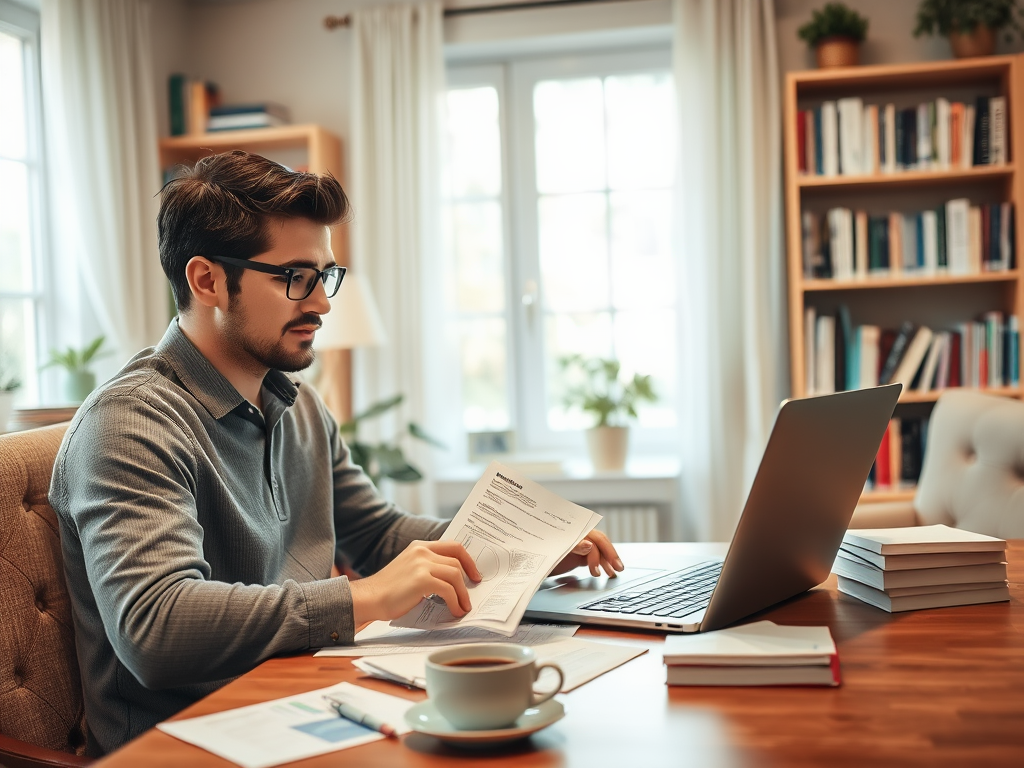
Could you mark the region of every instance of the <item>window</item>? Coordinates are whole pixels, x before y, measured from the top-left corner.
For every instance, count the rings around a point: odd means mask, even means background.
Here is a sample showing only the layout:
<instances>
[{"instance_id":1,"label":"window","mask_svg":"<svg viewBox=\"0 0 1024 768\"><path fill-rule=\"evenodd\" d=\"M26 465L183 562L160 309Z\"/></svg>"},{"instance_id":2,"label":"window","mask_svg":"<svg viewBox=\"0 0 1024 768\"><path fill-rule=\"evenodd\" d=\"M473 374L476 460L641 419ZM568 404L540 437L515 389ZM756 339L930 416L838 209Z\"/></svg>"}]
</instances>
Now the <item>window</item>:
<instances>
[{"instance_id":1,"label":"window","mask_svg":"<svg viewBox=\"0 0 1024 768\"><path fill-rule=\"evenodd\" d=\"M0 104L5 105L0 112L0 361L5 371L13 368L23 385L17 394L20 403L36 403L40 401L38 352L43 333L45 302L45 271L43 267L42 187L43 183L39 97L38 16L23 8L0 4Z\"/></svg>"},{"instance_id":2,"label":"window","mask_svg":"<svg viewBox=\"0 0 1024 768\"><path fill-rule=\"evenodd\" d=\"M447 339L459 348L461 364L461 424L466 431L515 429L519 448L530 450L562 448L575 444L580 430L590 425L586 415L563 410L559 358L571 353L618 358L629 377L635 372L653 375L660 402L642 408L635 440L643 447L667 442L676 423L676 274L671 245L671 206L674 166L674 93L668 50L652 53L581 56L449 69L446 224L449 289L445 298Z\"/></svg>"}]
</instances>

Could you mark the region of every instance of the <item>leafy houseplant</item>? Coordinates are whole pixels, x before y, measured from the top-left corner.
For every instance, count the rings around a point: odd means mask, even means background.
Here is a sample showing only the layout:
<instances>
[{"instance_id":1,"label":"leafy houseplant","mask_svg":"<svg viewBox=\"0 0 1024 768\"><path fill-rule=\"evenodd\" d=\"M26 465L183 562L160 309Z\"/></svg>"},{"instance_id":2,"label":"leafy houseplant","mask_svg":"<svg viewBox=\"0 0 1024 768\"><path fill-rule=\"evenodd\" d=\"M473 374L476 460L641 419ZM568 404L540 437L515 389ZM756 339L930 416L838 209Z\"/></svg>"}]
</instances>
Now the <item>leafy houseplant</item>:
<instances>
[{"instance_id":1,"label":"leafy houseplant","mask_svg":"<svg viewBox=\"0 0 1024 768\"><path fill-rule=\"evenodd\" d=\"M816 50L817 62L819 67L853 66L859 63L859 45L866 37L869 21L842 3L827 3L823 9L812 11L812 19L798 29L798 36Z\"/></svg>"},{"instance_id":2,"label":"leafy houseplant","mask_svg":"<svg viewBox=\"0 0 1024 768\"><path fill-rule=\"evenodd\" d=\"M359 438L358 431L361 423L379 416L398 406L404 399L404 395L399 394L373 404L344 423L339 425L339 430L351 452L352 461L363 469L378 488L382 478L389 478L398 482L416 482L422 478L422 473L406 460L401 447L395 442L370 443ZM445 445L425 432L416 423L408 422L405 434L439 448L445 448Z\"/></svg>"},{"instance_id":3,"label":"leafy houseplant","mask_svg":"<svg viewBox=\"0 0 1024 768\"><path fill-rule=\"evenodd\" d=\"M90 369L91 362L109 353L100 350L106 338L101 335L93 340L80 350L70 346L63 350L50 350L50 359L42 368L57 366L63 368L67 374L65 390L66 397L72 402L82 402L95 387L95 375Z\"/></svg>"},{"instance_id":4,"label":"leafy houseplant","mask_svg":"<svg viewBox=\"0 0 1024 768\"><path fill-rule=\"evenodd\" d=\"M996 32L1005 28L1024 35L1024 12L1017 6L1017 0L922 0L918 8L917 23L914 32L915 38L925 34L931 35L937 32L949 39L955 56L959 58L991 54L995 50ZM1008 33L1006 39L1012 41L1012 34Z\"/></svg>"},{"instance_id":5,"label":"leafy houseplant","mask_svg":"<svg viewBox=\"0 0 1024 768\"><path fill-rule=\"evenodd\" d=\"M654 402L658 399L652 385L650 376L635 374L631 380L621 381L621 364L615 359L587 358L579 354L562 357L559 362L568 381L562 403L569 409L577 408L594 416L596 425L587 432L587 440L593 466L598 470L620 470L624 467L628 442L627 419L637 417L636 405L641 401Z\"/></svg>"}]
</instances>

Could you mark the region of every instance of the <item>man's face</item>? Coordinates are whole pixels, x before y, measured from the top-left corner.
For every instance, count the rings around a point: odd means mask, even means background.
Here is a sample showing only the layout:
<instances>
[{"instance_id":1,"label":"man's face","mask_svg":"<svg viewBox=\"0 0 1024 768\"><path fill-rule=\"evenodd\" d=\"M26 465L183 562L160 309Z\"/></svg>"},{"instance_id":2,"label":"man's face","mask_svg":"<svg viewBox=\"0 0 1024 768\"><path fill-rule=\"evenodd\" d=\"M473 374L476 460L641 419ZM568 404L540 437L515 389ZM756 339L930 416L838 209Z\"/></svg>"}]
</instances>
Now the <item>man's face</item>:
<instances>
[{"instance_id":1,"label":"man's face","mask_svg":"<svg viewBox=\"0 0 1024 768\"><path fill-rule=\"evenodd\" d=\"M289 372L305 369L313 362L315 355L312 347L315 330L321 325L320 316L331 309L321 280L308 297L299 301L290 300L286 294L287 278L243 269L239 292L232 296L222 329L227 352L245 367L274 369ZM336 264L330 247L329 228L302 218L274 218L269 225L272 247L251 260L284 267L314 267L321 270Z\"/></svg>"}]
</instances>

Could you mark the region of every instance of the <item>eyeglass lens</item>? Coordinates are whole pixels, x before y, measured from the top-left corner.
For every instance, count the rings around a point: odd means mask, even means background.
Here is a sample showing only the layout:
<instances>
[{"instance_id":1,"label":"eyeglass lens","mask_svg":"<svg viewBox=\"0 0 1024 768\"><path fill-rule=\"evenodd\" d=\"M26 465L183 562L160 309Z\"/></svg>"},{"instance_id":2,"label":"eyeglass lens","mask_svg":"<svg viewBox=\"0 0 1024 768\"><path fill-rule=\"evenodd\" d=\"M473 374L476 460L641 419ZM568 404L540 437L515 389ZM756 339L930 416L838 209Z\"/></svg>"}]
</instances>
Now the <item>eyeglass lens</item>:
<instances>
[{"instance_id":1,"label":"eyeglass lens","mask_svg":"<svg viewBox=\"0 0 1024 768\"><path fill-rule=\"evenodd\" d=\"M330 267L322 272L309 268L295 268L292 280L288 283L287 290L288 298L294 300L302 300L311 294L315 288L317 279L322 276L326 297L331 298L338 292L344 272L339 267Z\"/></svg>"}]
</instances>

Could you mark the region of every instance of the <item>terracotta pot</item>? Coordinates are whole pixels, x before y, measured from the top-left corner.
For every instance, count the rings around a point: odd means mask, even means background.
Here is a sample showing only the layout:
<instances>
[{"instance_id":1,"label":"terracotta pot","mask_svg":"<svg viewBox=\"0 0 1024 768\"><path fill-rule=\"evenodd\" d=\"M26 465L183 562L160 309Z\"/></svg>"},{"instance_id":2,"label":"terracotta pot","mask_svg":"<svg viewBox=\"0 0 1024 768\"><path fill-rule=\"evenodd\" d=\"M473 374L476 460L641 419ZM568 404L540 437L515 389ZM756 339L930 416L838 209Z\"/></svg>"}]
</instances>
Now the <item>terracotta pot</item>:
<instances>
[{"instance_id":1,"label":"terracotta pot","mask_svg":"<svg viewBox=\"0 0 1024 768\"><path fill-rule=\"evenodd\" d=\"M948 38L955 58L966 58L990 55L995 51L996 43L996 35L994 30L986 26L979 25L969 33L963 33L956 31L950 31Z\"/></svg>"},{"instance_id":2,"label":"terracotta pot","mask_svg":"<svg viewBox=\"0 0 1024 768\"><path fill-rule=\"evenodd\" d=\"M859 64L859 43L852 38L840 36L831 36L823 39L817 44L816 49L817 67L825 68L855 66Z\"/></svg>"},{"instance_id":3,"label":"terracotta pot","mask_svg":"<svg viewBox=\"0 0 1024 768\"><path fill-rule=\"evenodd\" d=\"M595 427L586 431L588 450L594 470L599 472L610 471L621 471L625 468L628 445L629 427Z\"/></svg>"}]
</instances>

